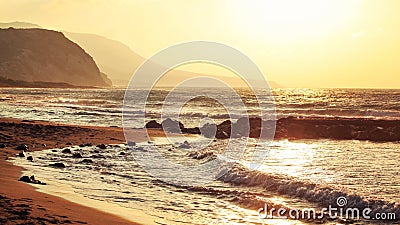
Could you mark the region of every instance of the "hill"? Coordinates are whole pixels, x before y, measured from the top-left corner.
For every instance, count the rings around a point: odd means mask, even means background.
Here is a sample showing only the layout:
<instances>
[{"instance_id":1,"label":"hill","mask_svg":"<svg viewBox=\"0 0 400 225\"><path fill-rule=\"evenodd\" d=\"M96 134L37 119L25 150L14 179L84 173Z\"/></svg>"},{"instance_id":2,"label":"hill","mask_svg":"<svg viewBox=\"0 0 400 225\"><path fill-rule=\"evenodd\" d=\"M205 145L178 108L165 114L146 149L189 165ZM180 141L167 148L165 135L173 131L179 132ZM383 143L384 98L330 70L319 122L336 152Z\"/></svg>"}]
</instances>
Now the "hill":
<instances>
[{"instance_id":1,"label":"hill","mask_svg":"<svg viewBox=\"0 0 400 225\"><path fill-rule=\"evenodd\" d=\"M111 86L111 81L103 74L102 74L91 56L87 53L78 45L68 39L60 32L36 28L32 29L19 29L9 28L7 29L0 29L0 77L13 80L18 80L28 82L45 82L64 83L79 86Z\"/></svg>"}]
</instances>

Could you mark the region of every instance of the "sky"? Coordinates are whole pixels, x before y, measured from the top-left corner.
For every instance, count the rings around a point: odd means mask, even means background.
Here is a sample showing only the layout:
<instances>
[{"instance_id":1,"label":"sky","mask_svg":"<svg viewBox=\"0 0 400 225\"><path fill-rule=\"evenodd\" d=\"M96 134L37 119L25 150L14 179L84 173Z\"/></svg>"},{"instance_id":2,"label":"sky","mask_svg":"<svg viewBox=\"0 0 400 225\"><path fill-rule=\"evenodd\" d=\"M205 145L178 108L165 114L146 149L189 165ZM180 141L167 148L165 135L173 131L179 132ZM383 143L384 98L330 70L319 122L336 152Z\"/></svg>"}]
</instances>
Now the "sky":
<instances>
[{"instance_id":1,"label":"sky","mask_svg":"<svg viewBox=\"0 0 400 225\"><path fill-rule=\"evenodd\" d=\"M73 32L96 34L120 41L129 46L132 50L145 57L149 57L161 50L175 44L189 41L200 40L216 41L234 47L252 59L262 70L267 80L274 81L286 87L332 87L365 88L400 88L400 4L398 0L256 0L251 1L241 0L204 0L200 1L186 0L22 0L14 1L0 0L0 22L8 22L19 21L35 23L45 28ZM186 68L195 72L222 73L228 71L208 66L190 66Z\"/></svg>"}]
</instances>

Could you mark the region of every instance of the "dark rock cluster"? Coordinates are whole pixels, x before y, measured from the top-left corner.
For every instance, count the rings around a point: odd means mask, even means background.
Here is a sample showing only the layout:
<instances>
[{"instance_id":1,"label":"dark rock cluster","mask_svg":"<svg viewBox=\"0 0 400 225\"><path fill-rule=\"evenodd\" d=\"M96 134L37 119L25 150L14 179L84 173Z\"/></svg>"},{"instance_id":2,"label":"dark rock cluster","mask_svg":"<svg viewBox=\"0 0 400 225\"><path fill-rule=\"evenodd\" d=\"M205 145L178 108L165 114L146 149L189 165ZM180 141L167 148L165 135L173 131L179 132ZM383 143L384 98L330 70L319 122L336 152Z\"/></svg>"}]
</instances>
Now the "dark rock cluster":
<instances>
[{"instance_id":1,"label":"dark rock cluster","mask_svg":"<svg viewBox=\"0 0 400 225\"><path fill-rule=\"evenodd\" d=\"M322 139L345 140L367 140L381 142L400 141L400 121L394 120L381 120L350 118L294 117L282 118L276 121L276 125L271 121L265 121L258 117L250 118L243 117L234 122L227 120L217 125L213 124L206 124L201 127L187 128L180 122L169 119L165 120L161 124L154 120L148 122L145 127L148 128L163 129L168 132L194 134L200 134L208 138L224 139L245 137L258 138L293 139Z\"/></svg>"}]
</instances>

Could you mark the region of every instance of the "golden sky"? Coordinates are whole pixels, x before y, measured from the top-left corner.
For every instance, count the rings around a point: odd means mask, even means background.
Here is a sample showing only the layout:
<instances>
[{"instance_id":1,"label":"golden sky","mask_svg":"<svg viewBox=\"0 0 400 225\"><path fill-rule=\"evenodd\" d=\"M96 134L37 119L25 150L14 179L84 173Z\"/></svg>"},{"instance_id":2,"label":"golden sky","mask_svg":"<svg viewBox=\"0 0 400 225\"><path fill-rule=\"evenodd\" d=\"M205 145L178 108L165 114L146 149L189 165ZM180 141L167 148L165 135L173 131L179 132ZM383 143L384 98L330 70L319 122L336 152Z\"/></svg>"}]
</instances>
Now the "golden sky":
<instances>
[{"instance_id":1,"label":"golden sky","mask_svg":"<svg viewBox=\"0 0 400 225\"><path fill-rule=\"evenodd\" d=\"M127 44L131 49L145 57L149 57L158 51L174 44L194 40L205 40L221 42L236 48L251 58L262 70L268 79L289 87L343 87L400 88L400 1L396 0L263 0L256 1L212 0L195 1L191 0L115 0L20 0L16 1L0 0L0 22L24 21L38 24L45 28L75 32L98 34ZM222 71L205 67L195 69L213 73Z\"/></svg>"}]
</instances>

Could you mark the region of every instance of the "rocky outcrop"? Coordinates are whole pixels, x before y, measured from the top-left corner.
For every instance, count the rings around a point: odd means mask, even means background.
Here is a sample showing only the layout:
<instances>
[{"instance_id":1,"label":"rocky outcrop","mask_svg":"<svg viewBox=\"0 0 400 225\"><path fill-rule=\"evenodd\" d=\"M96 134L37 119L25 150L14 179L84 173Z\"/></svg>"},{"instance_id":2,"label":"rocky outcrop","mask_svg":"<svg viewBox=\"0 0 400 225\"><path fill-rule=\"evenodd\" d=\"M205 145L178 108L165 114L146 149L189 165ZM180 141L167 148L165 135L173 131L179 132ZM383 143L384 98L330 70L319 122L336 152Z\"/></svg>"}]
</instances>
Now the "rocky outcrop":
<instances>
[{"instance_id":1,"label":"rocky outcrop","mask_svg":"<svg viewBox=\"0 0 400 225\"><path fill-rule=\"evenodd\" d=\"M54 31L42 29L19 29L9 28L7 29L0 29L0 76L6 79L17 80L27 82L45 82L64 83L77 86L110 86L111 82L105 75L100 72L92 57L88 54L78 45L66 38L62 33Z\"/></svg>"},{"instance_id":2,"label":"rocky outcrop","mask_svg":"<svg viewBox=\"0 0 400 225\"><path fill-rule=\"evenodd\" d=\"M256 118L241 118L233 123L229 119L217 125L213 124L206 124L200 128L185 128L182 123L180 131L183 133L191 133L187 131L197 131L193 133L200 134L208 138L214 138L221 139L247 137L256 138L260 137L262 128L266 128L265 132L271 134L275 133L275 139L322 139L345 140L368 140L378 142L383 142L400 141L400 120L379 120L351 118L325 118L315 117L311 118L303 117L289 117L280 119L276 123L276 128L274 131L269 122ZM148 123L145 127L162 128L162 125L153 120Z\"/></svg>"}]
</instances>

